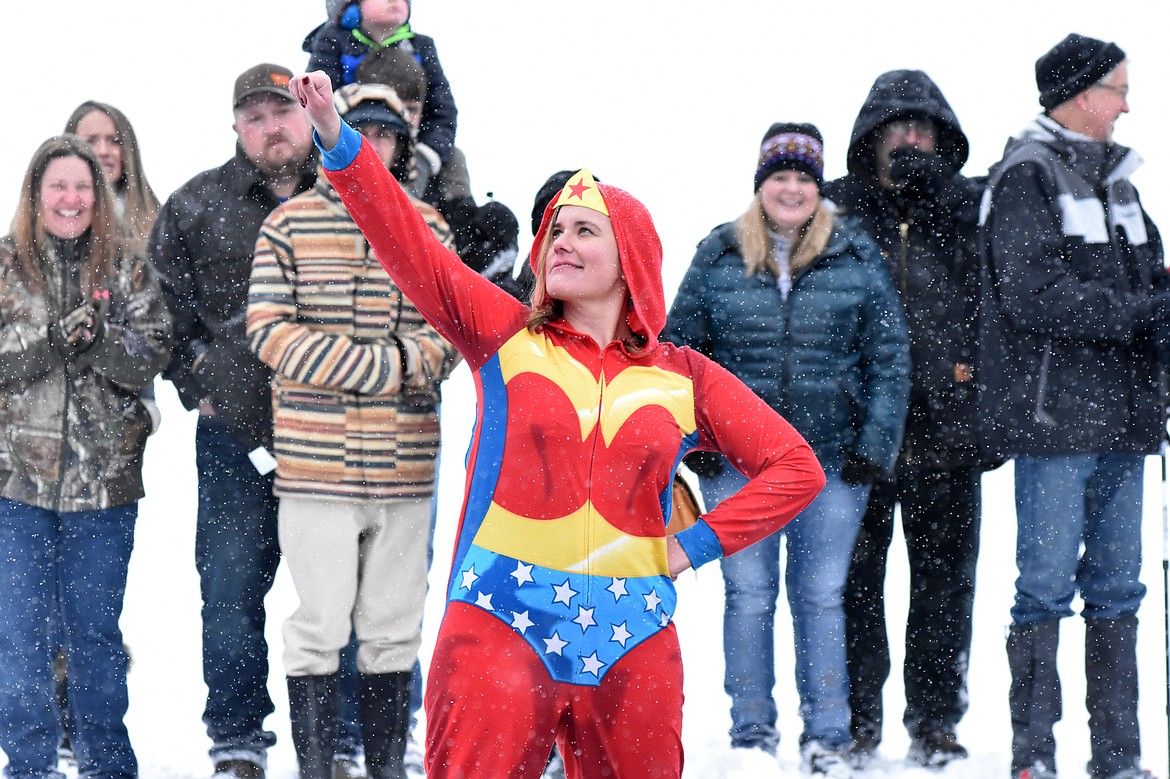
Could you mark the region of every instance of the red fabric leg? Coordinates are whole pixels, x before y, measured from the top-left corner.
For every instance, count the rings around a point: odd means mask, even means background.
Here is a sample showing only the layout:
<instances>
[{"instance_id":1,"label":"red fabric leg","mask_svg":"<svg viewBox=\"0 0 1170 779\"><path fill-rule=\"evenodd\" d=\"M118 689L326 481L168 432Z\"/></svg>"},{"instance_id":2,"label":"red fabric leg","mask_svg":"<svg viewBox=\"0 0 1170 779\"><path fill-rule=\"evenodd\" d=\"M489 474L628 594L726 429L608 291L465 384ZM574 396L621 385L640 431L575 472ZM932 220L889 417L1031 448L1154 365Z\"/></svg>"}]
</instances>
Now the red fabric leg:
<instances>
[{"instance_id":1,"label":"red fabric leg","mask_svg":"<svg viewBox=\"0 0 1170 779\"><path fill-rule=\"evenodd\" d=\"M683 695L682 661L675 628L671 625L634 649L609 670L598 688L561 685L570 695L565 733L557 740L566 764L566 779L680 779L684 765L681 735Z\"/></svg>"},{"instance_id":2,"label":"red fabric leg","mask_svg":"<svg viewBox=\"0 0 1170 779\"><path fill-rule=\"evenodd\" d=\"M470 605L451 603L441 625L429 671L425 698L427 733L426 775L432 779L469 779L491 776L537 779L545 767L561 715L557 698L560 685L552 682L533 650L503 622Z\"/></svg>"}]
</instances>

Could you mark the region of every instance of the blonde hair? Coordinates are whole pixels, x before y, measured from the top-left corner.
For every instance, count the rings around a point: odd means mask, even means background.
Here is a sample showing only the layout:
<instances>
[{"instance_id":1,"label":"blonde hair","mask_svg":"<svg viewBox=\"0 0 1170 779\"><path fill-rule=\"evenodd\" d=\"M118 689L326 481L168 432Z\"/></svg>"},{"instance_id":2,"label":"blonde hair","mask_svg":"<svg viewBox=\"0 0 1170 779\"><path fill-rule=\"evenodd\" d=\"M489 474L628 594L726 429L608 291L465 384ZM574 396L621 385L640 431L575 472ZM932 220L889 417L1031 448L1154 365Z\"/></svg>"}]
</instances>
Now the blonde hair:
<instances>
[{"instance_id":1,"label":"blonde hair","mask_svg":"<svg viewBox=\"0 0 1170 779\"><path fill-rule=\"evenodd\" d=\"M55 159L77 157L86 163L93 179L94 201L92 223L87 232L88 238L81 279L82 291L87 300L112 276L117 258L121 253L123 239L114 227L112 197L109 185L105 182L100 163L89 145L77 135L60 135L46 140L33 155L23 180L17 209L11 227L16 269L20 277L35 290L44 290L45 282L38 259L48 239L40 208L40 189L48 166Z\"/></svg>"},{"instance_id":2,"label":"blonde hair","mask_svg":"<svg viewBox=\"0 0 1170 779\"><path fill-rule=\"evenodd\" d=\"M145 250L149 240L150 233L157 218L160 204L143 171L140 150L136 135L127 117L119 109L104 103L90 100L82 103L76 108L67 121L64 132L75 134L82 119L95 111L103 113L113 122L122 150L122 174L118 180L110 183L115 194L125 198L125 208L121 218L121 224L125 237L135 247Z\"/></svg>"},{"instance_id":3,"label":"blonde hair","mask_svg":"<svg viewBox=\"0 0 1170 779\"><path fill-rule=\"evenodd\" d=\"M764 269L779 279L779 270L769 229L769 224L758 191L748 208L734 223L734 234L745 265L745 273L749 278ZM833 211L821 199L812 217L802 228L789 253L788 260L790 270L797 271L811 264L826 248L834 223Z\"/></svg>"}]
</instances>

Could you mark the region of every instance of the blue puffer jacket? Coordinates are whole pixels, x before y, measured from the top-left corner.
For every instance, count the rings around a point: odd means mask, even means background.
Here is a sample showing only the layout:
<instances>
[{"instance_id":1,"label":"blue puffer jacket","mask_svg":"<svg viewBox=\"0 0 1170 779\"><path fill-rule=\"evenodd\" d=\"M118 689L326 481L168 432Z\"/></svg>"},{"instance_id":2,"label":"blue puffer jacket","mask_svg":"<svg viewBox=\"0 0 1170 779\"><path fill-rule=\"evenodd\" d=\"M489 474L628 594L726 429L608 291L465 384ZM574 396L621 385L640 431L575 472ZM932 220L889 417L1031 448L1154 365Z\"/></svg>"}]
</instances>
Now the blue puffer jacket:
<instances>
[{"instance_id":1,"label":"blue puffer jacket","mask_svg":"<svg viewBox=\"0 0 1170 779\"><path fill-rule=\"evenodd\" d=\"M764 271L748 278L731 223L719 226L701 242L673 302L662 338L700 350L737 376L795 427L807 439L825 469L837 471L849 451L891 472L899 450L908 403L910 367L907 329L898 297L877 246L852 218L838 216L825 251L806 267L796 270L789 296L785 301L772 274Z\"/></svg>"}]
</instances>

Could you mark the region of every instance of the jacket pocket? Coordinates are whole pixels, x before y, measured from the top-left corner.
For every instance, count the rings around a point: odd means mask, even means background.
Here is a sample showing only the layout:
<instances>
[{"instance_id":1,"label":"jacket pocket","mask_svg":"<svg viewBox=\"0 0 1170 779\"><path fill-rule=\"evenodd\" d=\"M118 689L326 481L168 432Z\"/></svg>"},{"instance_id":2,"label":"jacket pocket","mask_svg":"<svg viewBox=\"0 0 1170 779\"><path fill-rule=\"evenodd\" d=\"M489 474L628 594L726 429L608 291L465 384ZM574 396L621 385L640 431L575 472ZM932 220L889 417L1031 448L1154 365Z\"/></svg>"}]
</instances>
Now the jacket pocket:
<instances>
[{"instance_id":1,"label":"jacket pocket","mask_svg":"<svg viewBox=\"0 0 1170 779\"><path fill-rule=\"evenodd\" d=\"M302 389L282 389L277 390L274 417L275 436L274 447L278 464L277 473L280 478L337 482L342 480L345 470L346 432L346 408L341 397Z\"/></svg>"}]
</instances>

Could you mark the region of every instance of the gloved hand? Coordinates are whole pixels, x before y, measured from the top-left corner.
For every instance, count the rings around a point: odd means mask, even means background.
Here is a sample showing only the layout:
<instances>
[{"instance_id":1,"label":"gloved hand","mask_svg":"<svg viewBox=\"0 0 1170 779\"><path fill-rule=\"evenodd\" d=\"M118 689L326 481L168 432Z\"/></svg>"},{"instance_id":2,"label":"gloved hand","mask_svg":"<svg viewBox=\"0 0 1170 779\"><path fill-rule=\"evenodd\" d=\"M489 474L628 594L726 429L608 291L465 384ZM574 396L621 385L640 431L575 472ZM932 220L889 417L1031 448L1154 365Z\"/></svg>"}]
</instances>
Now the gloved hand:
<instances>
[{"instance_id":1,"label":"gloved hand","mask_svg":"<svg viewBox=\"0 0 1170 779\"><path fill-rule=\"evenodd\" d=\"M724 456L718 452L694 451L684 456L683 462L693 473L703 478L712 478L722 473L726 462Z\"/></svg>"},{"instance_id":2,"label":"gloved hand","mask_svg":"<svg viewBox=\"0 0 1170 779\"><path fill-rule=\"evenodd\" d=\"M1170 291L1164 291L1155 294L1153 301L1152 316L1152 320L1156 323L1170 323Z\"/></svg>"},{"instance_id":3,"label":"gloved hand","mask_svg":"<svg viewBox=\"0 0 1170 779\"><path fill-rule=\"evenodd\" d=\"M470 225L469 238L463 257L466 264L495 282L504 276L511 276L518 250L518 238L519 226L517 218L507 206L497 201L490 201L477 208Z\"/></svg>"},{"instance_id":4,"label":"gloved hand","mask_svg":"<svg viewBox=\"0 0 1170 779\"><path fill-rule=\"evenodd\" d=\"M873 461L849 451L845 457L841 472L842 480L851 485L858 486L872 483L885 478L886 471Z\"/></svg>"},{"instance_id":5,"label":"gloved hand","mask_svg":"<svg viewBox=\"0 0 1170 779\"><path fill-rule=\"evenodd\" d=\"M90 350L101 342L105 335L106 327L104 309L93 303L86 303L76 308L57 321L49 325L49 339L54 348L65 358L72 358Z\"/></svg>"},{"instance_id":6,"label":"gloved hand","mask_svg":"<svg viewBox=\"0 0 1170 779\"><path fill-rule=\"evenodd\" d=\"M901 147L890 152L891 162L890 177L900 193L908 197L921 198L937 198L947 193L950 188L950 181L954 174L946 160L936 153L925 152L915 147Z\"/></svg>"}]
</instances>

